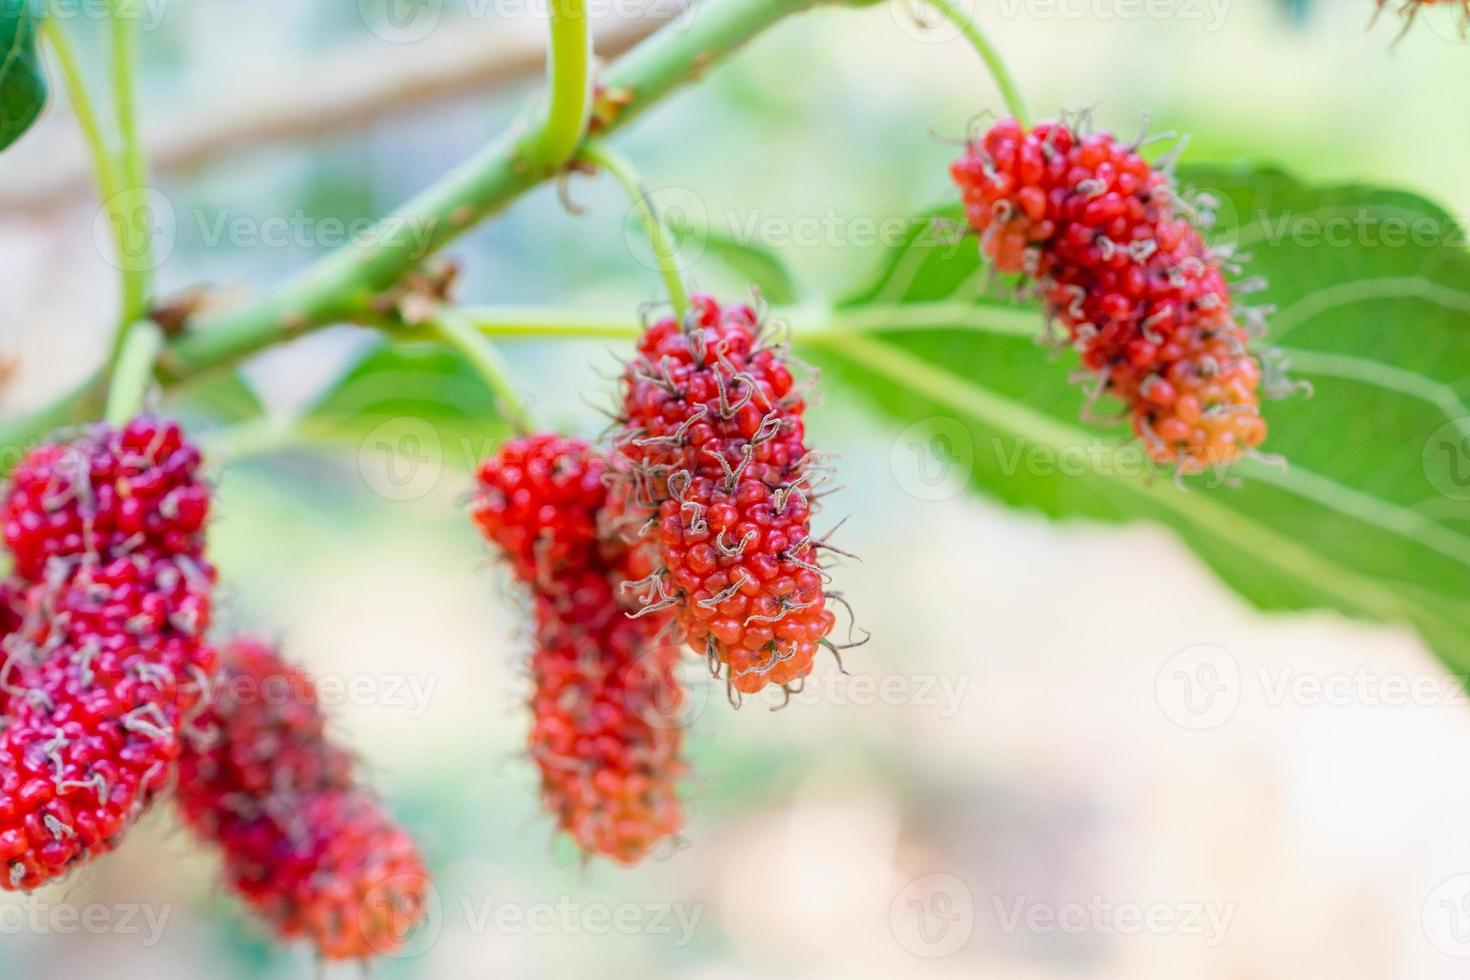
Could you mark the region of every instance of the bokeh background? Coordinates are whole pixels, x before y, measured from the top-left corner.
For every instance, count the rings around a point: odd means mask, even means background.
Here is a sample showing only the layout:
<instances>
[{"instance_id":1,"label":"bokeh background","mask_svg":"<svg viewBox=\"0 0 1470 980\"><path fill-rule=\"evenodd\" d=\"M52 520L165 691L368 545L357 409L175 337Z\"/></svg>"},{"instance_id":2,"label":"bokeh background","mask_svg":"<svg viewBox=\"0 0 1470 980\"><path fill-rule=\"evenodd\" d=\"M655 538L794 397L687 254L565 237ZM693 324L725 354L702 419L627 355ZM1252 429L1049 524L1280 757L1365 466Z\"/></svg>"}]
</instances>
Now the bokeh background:
<instances>
[{"instance_id":1,"label":"bokeh background","mask_svg":"<svg viewBox=\"0 0 1470 980\"><path fill-rule=\"evenodd\" d=\"M1164 530L1049 523L932 481L950 460L923 458L895 429L837 390L810 414L813 440L841 454L843 491L829 499L824 525L851 514L839 541L862 558L837 573L873 642L847 656L848 677L824 660L805 695L781 712L756 699L736 713L691 661L693 777L685 845L635 870L582 864L537 811L533 770L519 754L525 728L521 606L466 521L466 474L429 457L408 489L386 482L373 445L280 452L220 470L214 553L226 581L223 626L281 636L294 657L335 683L334 728L357 746L377 788L420 839L437 876L436 912L403 956L374 967L380 977L993 978L1451 978L1465 975L1470 795L1470 704L1412 633L1323 615L1259 615L1231 594ZM535 3L446 0L408 11L354 3L157 0L145 38L145 124L169 163L154 180L176 215L163 290L205 283L248 290L286 275L326 250L333 225L383 213L512 123L537 84L542 21ZM1142 120L1193 135L1186 161L1272 163L1313 181L1357 180L1418 191L1462 216L1470 206L1463 90L1470 54L1448 17L1427 17L1394 46L1395 16L1368 27L1373 0L1280 4L1259 0L997 0L978 11L1037 109L1093 107L1099 125L1130 134ZM951 198L944 170L971 117L1000 103L971 51L942 28L922 29L910 7L894 3L794 17L616 139L670 206L696 208L726 225L763 228L814 292L838 292L867 273L872 256L850 234ZM0 898L0 977L309 977L317 967L306 951L278 949L213 882L213 861L159 808L116 854L36 896ZM0 349L9 364L0 413L42 402L95 365L116 295L64 99L0 165ZM544 187L454 247L467 301L626 311L658 294L612 182L573 179L574 216ZM609 344L509 344L517 382L541 417L588 435L602 424L581 396L609 390ZM290 412L340 372L365 338L341 328L256 359L246 374L272 412ZM605 32L636 33L647 8L592 0ZM285 116L294 125L200 151L201 138ZM1221 679L1208 711L1180 701L1182 675ZM366 87L383 99L326 125L311 120ZM466 77L425 93L413 85L453 62ZM233 229L265 229L286 218L286 240L253 243ZM99 23L74 24L101 76ZM708 260L690 271L705 286L732 281Z\"/></svg>"}]
</instances>

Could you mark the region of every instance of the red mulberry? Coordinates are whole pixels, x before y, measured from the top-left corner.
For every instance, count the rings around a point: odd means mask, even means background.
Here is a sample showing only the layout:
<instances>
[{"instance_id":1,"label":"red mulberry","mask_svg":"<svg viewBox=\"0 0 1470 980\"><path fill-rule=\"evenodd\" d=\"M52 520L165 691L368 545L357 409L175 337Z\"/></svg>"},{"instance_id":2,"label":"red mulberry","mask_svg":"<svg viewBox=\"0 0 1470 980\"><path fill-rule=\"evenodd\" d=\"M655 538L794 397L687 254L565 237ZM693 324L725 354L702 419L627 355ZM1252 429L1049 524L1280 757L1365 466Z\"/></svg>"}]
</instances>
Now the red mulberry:
<instances>
[{"instance_id":1,"label":"red mulberry","mask_svg":"<svg viewBox=\"0 0 1470 980\"><path fill-rule=\"evenodd\" d=\"M212 572L206 567L138 554L99 565L82 561L59 583L37 583L26 591L24 622L5 641L9 711L0 744L0 860L7 869L0 886L30 890L67 872L70 868L112 848L139 812L165 788L178 753L180 728L197 704L213 665L213 651L201 640L208 623Z\"/></svg>"},{"instance_id":2,"label":"red mulberry","mask_svg":"<svg viewBox=\"0 0 1470 980\"><path fill-rule=\"evenodd\" d=\"M683 698L676 674L678 645L659 640L669 624L667 612L632 617L637 604L623 586L630 575L647 575L647 552L641 543L624 541L621 487L609 490L606 462L584 441L553 435L536 435L512 440L482 466L474 516L487 538L504 552L517 576L531 588L535 619L535 648L530 663L533 686L528 751L540 770L542 803L583 851L631 864L641 860L662 840L676 834L684 820L676 786L685 769L680 755L682 728L670 717Z\"/></svg>"},{"instance_id":3,"label":"red mulberry","mask_svg":"<svg viewBox=\"0 0 1470 980\"><path fill-rule=\"evenodd\" d=\"M173 424L139 418L121 430L96 425L71 442L43 447L20 462L0 509L7 544L14 552L16 577L5 589L12 630L5 638L1 686L5 692L6 723L0 737L0 887L31 889L114 846L128 825L164 788L177 755L180 727L197 704L214 665L214 654L203 638L209 624L214 571L201 557L210 495L196 474L200 457Z\"/></svg>"},{"instance_id":4,"label":"red mulberry","mask_svg":"<svg viewBox=\"0 0 1470 980\"><path fill-rule=\"evenodd\" d=\"M679 646L657 639L661 624L652 618L630 619L619 605L610 576L596 570L560 581L557 593L536 596L536 648L531 660L533 725L528 740L529 751L541 772L543 802L558 824L585 850L631 865L643 859L658 842L677 833L684 821L676 787L685 770L680 754L683 733L671 717L683 696L675 675Z\"/></svg>"},{"instance_id":5,"label":"red mulberry","mask_svg":"<svg viewBox=\"0 0 1470 980\"><path fill-rule=\"evenodd\" d=\"M199 476L200 454L173 422L140 417L119 430L97 424L72 441L47 446L30 453L15 470L0 517L6 543L14 557L16 573L32 582L41 579L48 558L89 554L111 556L141 551L198 558L203 554L203 532L209 509L210 492Z\"/></svg>"},{"instance_id":6,"label":"red mulberry","mask_svg":"<svg viewBox=\"0 0 1470 980\"><path fill-rule=\"evenodd\" d=\"M671 609L692 648L727 668L727 682L736 692L754 693L769 683L787 685L809 674L816 651L834 626L811 534L813 455L804 445L804 401L778 348L764 337L755 312L745 305L722 306L709 296L695 296L683 324L667 317L647 329L622 383L626 429L618 445L635 481L633 496L652 507L654 535L663 564L647 581L646 606Z\"/></svg>"},{"instance_id":7,"label":"red mulberry","mask_svg":"<svg viewBox=\"0 0 1470 980\"><path fill-rule=\"evenodd\" d=\"M534 585L550 585L561 574L582 569L597 556L598 514L608 494L603 481L605 467L600 457L583 441L551 433L532 435L507 441L496 454L483 462L478 473L478 489L471 511L483 534L504 554L518 578Z\"/></svg>"},{"instance_id":8,"label":"red mulberry","mask_svg":"<svg viewBox=\"0 0 1470 980\"><path fill-rule=\"evenodd\" d=\"M1258 408L1259 366L1249 349L1249 333L1238 321L1220 261L1190 221L1168 175L1147 163L1135 149L1106 134L1081 135L1065 124L1043 123L1028 131L1009 118L995 125L952 166L970 224L980 233L983 250L1000 272L1028 274L1037 281L1050 318L1063 324L1085 367L1099 375L1102 388L1128 404L1134 426L1152 460L1189 472L1225 465L1263 441L1267 430Z\"/></svg>"},{"instance_id":9,"label":"red mulberry","mask_svg":"<svg viewBox=\"0 0 1470 980\"><path fill-rule=\"evenodd\" d=\"M271 925L282 941L305 937L328 960L364 959L401 950L424 911L429 881L413 841L356 781L352 755L329 740L313 682L304 673L283 663L273 649L261 643L240 639L225 650L214 700L185 740L177 798L184 820L203 838L220 846L229 884Z\"/></svg>"}]
</instances>

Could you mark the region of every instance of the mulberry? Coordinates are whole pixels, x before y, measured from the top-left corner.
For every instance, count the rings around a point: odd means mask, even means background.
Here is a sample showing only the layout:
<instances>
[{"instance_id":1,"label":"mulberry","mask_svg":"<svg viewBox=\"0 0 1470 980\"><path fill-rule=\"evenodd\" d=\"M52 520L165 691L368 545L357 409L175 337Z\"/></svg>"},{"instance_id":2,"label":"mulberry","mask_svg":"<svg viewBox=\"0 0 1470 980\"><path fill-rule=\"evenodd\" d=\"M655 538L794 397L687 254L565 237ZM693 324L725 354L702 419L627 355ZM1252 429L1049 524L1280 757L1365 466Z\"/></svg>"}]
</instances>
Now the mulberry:
<instances>
[{"instance_id":1,"label":"mulberry","mask_svg":"<svg viewBox=\"0 0 1470 980\"><path fill-rule=\"evenodd\" d=\"M215 699L184 740L177 800L183 819L199 836L219 846L229 884L271 925L281 940L308 939L327 960L364 959L400 951L423 914L430 881L412 839L357 782L352 755L329 739L313 682L305 673L284 663L270 646L239 639L224 650Z\"/></svg>"},{"instance_id":2,"label":"mulberry","mask_svg":"<svg viewBox=\"0 0 1470 980\"><path fill-rule=\"evenodd\" d=\"M1151 459L1189 473L1226 465L1264 440L1267 428L1259 410L1260 366L1249 350L1249 331L1238 321L1219 256L1208 248L1168 175L1108 133L1083 135L1064 123L1042 123L1028 131L1011 118L997 123L950 168L961 191L968 222L980 233L983 250L999 272L1026 274L1036 280L1050 318L1062 324L1087 369L1100 377L1099 392L1108 392L1129 405L1132 422Z\"/></svg>"},{"instance_id":3,"label":"mulberry","mask_svg":"<svg viewBox=\"0 0 1470 980\"><path fill-rule=\"evenodd\" d=\"M5 542L13 555L16 574L29 581L42 579L48 559L58 556L100 555L111 556L139 552L199 558L203 553L203 533L209 510L210 490L199 476L200 454L175 423L140 416L119 430L101 424L83 431L75 440L46 446L29 454L16 468L0 516Z\"/></svg>"},{"instance_id":4,"label":"mulberry","mask_svg":"<svg viewBox=\"0 0 1470 980\"><path fill-rule=\"evenodd\" d=\"M634 618L637 605L623 583L647 574L652 565L645 544L622 537L628 523L622 484L607 479L608 465L586 442L556 435L533 435L510 441L482 465L473 516L488 539L505 554L514 572L531 590L535 621L529 753L540 772L542 802L558 824L584 851L631 865L645 857L659 842L676 834L684 821L677 787L685 769L681 756L682 728L670 717L684 697L676 675L679 646L663 641L670 615L660 609Z\"/></svg>"},{"instance_id":5,"label":"mulberry","mask_svg":"<svg viewBox=\"0 0 1470 980\"><path fill-rule=\"evenodd\" d=\"M625 426L617 448L634 483L631 498L646 505L662 565L643 582L645 609L671 609L690 646L707 657L713 669L725 668L727 684L737 693L754 693L771 683L787 686L810 673L816 651L835 625L811 533L815 455L804 446L803 399L777 345L770 343L749 305L721 305L710 296L696 296L683 323L667 317L647 329L622 383Z\"/></svg>"},{"instance_id":6,"label":"mulberry","mask_svg":"<svg viewBox=\"0 0 1470 980\"><path fill-rule=\"evenodd\" d=\"M683 698L676 674L679 646L658 639L661 624L653 619L629 619L614 594L615 583L605 573L595 570L562 581L558 592L536 596L536 648L531 659L533 724L528 739L528 751L540 770L542 803L583 850L630 865L639 862L661 841L676 834L684 822L676 784L686 771L681 757L682 729L669 719Z\"/></svg>"},{"instance_id":7,"label":"mulberry","mask_svg":"<svg viewBox=\"0 0 1470 980\"><path fill-rule=\"evenodd\" d=\"M0 737L0 861L6 869L0 887L29 890L59 877L74 866L112 849L137 815L164 790L179 752L179 731L198 703L214 665L214 651L201 640L208 623L213 573L207 566L138 554L97 565L88 560L75 565L60 583L39 582L26 590L23 622L4 640L8 720Z\"/></svg>"},{"instance_id":8,"label":"mulberry","mask_svg":"<svg viewBox=\"0 0 1470 980\"><path fill-rule=\"evenodd\" d=\"M198 477L199 455L174 424L141 418L119 430L99 424L69 442L41 447L19 463L0 508L5 540L14 555L15 574L0 596L9 630L3 641L4 730L0 734L0 887L31 889L114 847L126 828L165 787L179 750L179 731L205 690L216 656L203 639L210 620L214 571L203 558L203 532L209 509L209 492Z\"/></svg>"},{"instance_id":9,"label":"mulberry","mask_svg":"<svg viewBox=\"0 0 1470 980\"><path fill-rule=\"evenodd\" d=\"M471 512L485 537L504 554L517 577L528 583L550 586L560 575L585 568L598 555L598 514L606 499L603 461L586 442L552 433L527 436L506 441L496 454L483 462L478 472L478 489Z\"/></svg>"}]
</instances>

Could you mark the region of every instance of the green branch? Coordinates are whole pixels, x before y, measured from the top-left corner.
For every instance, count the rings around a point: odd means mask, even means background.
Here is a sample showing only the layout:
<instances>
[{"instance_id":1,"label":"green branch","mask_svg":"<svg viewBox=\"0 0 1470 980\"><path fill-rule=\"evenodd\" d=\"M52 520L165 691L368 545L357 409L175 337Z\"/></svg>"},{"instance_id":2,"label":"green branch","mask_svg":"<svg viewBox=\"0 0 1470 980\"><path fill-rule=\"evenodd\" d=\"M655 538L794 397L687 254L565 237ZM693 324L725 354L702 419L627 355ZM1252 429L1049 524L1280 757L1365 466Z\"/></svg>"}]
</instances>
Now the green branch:
<instances>
[{"instance_id":1,"label":"green branch","mask_svg":"<svg viewBox=\"0 0 1470 980\"><path fill-rule=\"evenodd\" d=\"M445 308L440 310L429 324L438 336L470 363L495 396L501 414L517 432L529 432L530 422L529 411L510 380L510 373L500 353L477 328L475 322L457 310Z\"/></svg>"},{"instance_id":2,"label":"green branch","mask_svg":"<svg viewBox=\"0 0 1470 980\"><path fill-rule=\"evenodd\" d=\"M550 0L550 38L547 67L549 97L544 118L519 144L518 151L526 165L538 171L554 173L570 161L587 133L592 101L592 36L583 0Z\"/></svg>"},{"instance_id":3,"label":"green branch","mask_svg":"<svg viewBox=\"0 0 1470 980\"><path fill-rule=\"evenodd\" d=\"M116 206L113 200L120 183L95 106L87 87L79 56L69 35L57 17L48 15L40 21L39 36L50 46L56 57L67 97L88 150L100 199L105 206Z\"/></svg>"},{"instance_id":4,"label":"green branch","mask_svg":"<svg viewBox=\"0 0 1470 980\"><path fill-rule=\"evenodd\" d=\"M164 382L175 382L228 366L253 353L331 323L382 321L372 302L433 254L552 175L529 168L517 153L517 141L509 135L490 145L378 223L373 233L325 257L273 291L248 304L191 322L186 332L164 348L157 371ZM681 87L698 78L748 40L787 17L817 5L817 0L710 0L687 19L665 27L618 60L601 78L603 98L596 112L599 134L614 132ZM0 427L0 447L23 443L54 426L57 419L78 420L96 416L106 392L97 376L36 414Z\"/></svg>"},{"instance_id":5,"label":"green branch","mask_svg":"<svg viewBox=\"0 0 1470 980\"><path fill-rule=\"evenodd\" d=\"M622 186L633 204L654 252L659 271L670 299L676 319L681 323L689 307L689 295L678 266L677 250L669 230L659 216L650 193L642 184L632 164L623 156L610 148L591 140L581 149L581 159L609 172Z\"/></svg>"},{"instance_id":6,"label":"green branch","mask_svg":"<svg viewBox=\"0 0 1470 980\"><path fill-rule=\"evenodd\" d=\"M153 268L152 229L147 217L148 203L143 195L147 180L146 161L137 122L136 93L140 20L130 10L128 0L109 0L111 49L112 93L120 142L116 172L120 175L120 210L124 225L116 230L123 252L119 257L123 280L123 305L114 357L120 353L123 329L147 313ZM129 231L137 233L137 242L129 241Z\"/></svg>"},{"instance_id":7,"label":"green branch","mask_svg":"<svg viewBox=\"0 0 1470 980\"><path fill-rule=\"evenodd\" d=\"M200 320L164 354L165 375L182 376L227 363L305 331L331 323L369 318L373 299L433 254L537 185L549 175L532 171L517 159L514 139L504 138L486 148L379 223L367 243L350 245L326 257L274 292L250 304ZM815 5L813 0L711 0L686 23L670 24L626 54L602 77L603 105L598 114L600 134L615 131L685 84L696 79L753 36L790 15Z\"/></svg>"},{"instance_id":8,"label":"green branch","mask_svg":"<svg viewBox=\"0 0 1470 980\"><path fill-rule=\"evenodd\" d=\"M153 377L154 366L163 347L163 334L159 327L150 321L140 320L130 326L122 335L108 393L104 419L113 426L121 426L138 413Z\"/></svg>"}]
</instances>

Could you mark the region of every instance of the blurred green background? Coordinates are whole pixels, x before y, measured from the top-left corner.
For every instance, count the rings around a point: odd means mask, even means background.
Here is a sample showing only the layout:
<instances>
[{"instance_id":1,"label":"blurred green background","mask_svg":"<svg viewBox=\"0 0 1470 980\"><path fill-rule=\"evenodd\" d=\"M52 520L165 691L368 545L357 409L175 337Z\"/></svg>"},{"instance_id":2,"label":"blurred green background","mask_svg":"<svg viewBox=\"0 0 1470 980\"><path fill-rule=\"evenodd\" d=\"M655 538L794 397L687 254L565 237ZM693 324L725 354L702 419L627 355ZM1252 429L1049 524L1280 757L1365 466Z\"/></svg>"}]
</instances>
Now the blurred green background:
<instances>
[{"instance_id":1,"label":"blurred green background","mask_svg":"<svg viewBox=\"0 0 1470 980\"><path fill-rule=\"evenodd\" d=\"M634 871L581 862L537 812L534 772L522 757L525 638L517 599L472 532L463 507L468 476L432 457L406 486L386 481L374 445L284 453L221 470L213 550L226 582L221 626L282 637L291 656L349 688L333 715L389 804L418 835L437 878L436 913L403 955L373 968L382 977L952 977L1043 978L1456 977L1465 969L1434 919L1446 880L1470 868L1470 783L1453 763L1470 745L1470 708L1409 630L1353 624L1329 614L1266 616L1247 609L1164 530L1049 523L964 494L917 494L893 428L838 391L809 413L812 438L845 461L819 530L850 513L840 544L863 557L837 573L873 642L847 656L848 678L824 660L803 699L776 713L758 699L733 712L692 660L690 821L684 846ZM1414 190L1462 216L1470 205L1464 99L1470 55L1448 16L1426 17L1397 44L1392 13L1368 30L1372 0L1282 6L1262 0L999 0L978 10L1038 112L1092 107L1098 126L1131 135L1142 121L1191 134L1186 162L1277 164L1309 181L1352 180ZM970 49L896 3L795 17L617 138L668 207L701 209L715 223L765 229L814 293L839 293L872 271L858 236L951 197L945 169L971 117L1000 103ZM322 228L385 212L512 123L538 82L534 71L311 139L243 148L157 178L178 217L163 292L205 282L245 289L283 277L323 251ZM0 899L0 977L311 977L309 953L278 949L213 882L211 859L159 808L118 853L37 896ZM483 40L486 60L540 41L534 6L449 0L422 39L386 31L375 4L197 2L164 4L144 38L146 123L158 131L204 106L241 114L313 65L330 65L335 86L382 79L455 33ZM94 365L114 298L112 270L94 244L94 199L77 193L37 206L26 191L78 150L63 103L0 166L0 349L17 359L0 411L41 402ZM630 310L659 291L612 182L572 179L573 215L544 187L454 247L468 302ZM1441 695L1410 702L1273 700L1271 684L1251 684L1227 721L1200 732L1176 724L1157 692L1170 657L1205 643L1227 649L1246 678L1392 676L1425 683ZM509 344L516 380L541 418L591 436L619 344ZM264 355L246 373L273 412L307 403L365 341L343 328ZM214 221L249 230L283 217L307 232L286 244L213 242ZM726 290L736 281L708 258L691 271L697 284ZM107 909L98 930L64 926L65 906ZM74 26L95 54L101 37L85 17ZM637 12L608 2L607 22Z\"/></svg>"}]
</instances>

